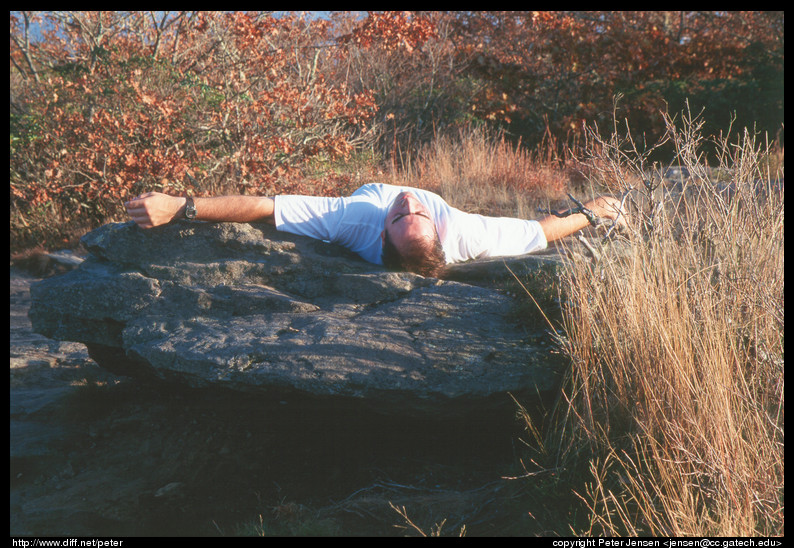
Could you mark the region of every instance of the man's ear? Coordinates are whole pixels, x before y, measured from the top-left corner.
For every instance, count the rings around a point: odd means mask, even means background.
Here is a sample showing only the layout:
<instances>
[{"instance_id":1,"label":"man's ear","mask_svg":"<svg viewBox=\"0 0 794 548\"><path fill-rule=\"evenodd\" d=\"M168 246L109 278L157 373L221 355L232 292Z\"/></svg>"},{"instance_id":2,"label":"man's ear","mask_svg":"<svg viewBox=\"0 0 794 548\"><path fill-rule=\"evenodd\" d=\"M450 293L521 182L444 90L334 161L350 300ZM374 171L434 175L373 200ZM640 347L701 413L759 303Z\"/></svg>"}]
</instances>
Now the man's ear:
<instances>
[{"instance_id":1,"label":"man's ear","mask_svg":"<svg viewBox=\"0 0 794 548\"><path fill-rule=\"evenodd\" d=\"M384 229L381 233L382 246L385 245L386 233Z\"/></svg>"}]
</instances>

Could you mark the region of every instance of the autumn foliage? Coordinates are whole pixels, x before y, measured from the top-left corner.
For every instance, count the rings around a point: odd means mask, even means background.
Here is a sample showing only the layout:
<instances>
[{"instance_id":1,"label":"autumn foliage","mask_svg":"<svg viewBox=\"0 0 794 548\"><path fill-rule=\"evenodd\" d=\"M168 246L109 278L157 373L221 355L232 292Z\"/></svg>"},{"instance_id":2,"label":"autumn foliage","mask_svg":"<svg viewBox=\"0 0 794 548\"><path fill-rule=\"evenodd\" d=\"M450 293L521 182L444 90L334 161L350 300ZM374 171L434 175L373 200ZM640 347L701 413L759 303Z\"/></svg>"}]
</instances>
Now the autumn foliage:
<instances>
[{"instance_id":1,"label":"autumn foliage","mask_svg":"<svg viewBox=\"0 0 794 548\"><path fill-rule=\"evenodd\" d=\"M146 190L271 194L281 192L341 193L353 183L339 173L316 176L309 187L300 176L365 149L375 158L390 158L455 127L488 125L530 145L551 134L564 143L581 132L584 123L607 125L616 93L624 96L620 114L650 139L661 130L659 110L680 108L687 99L706 108L712 131L720 131L735 117L738 122L775 133L782 123L783 13L737 12L403 12L335 13L325 18L296 14L188 12L10 12L10 182L12 243L20 246L60 237L53 225L95 225L122 213L122 199Z\"/></svg>"},{"instance_id":2,"label":"autumn foliage","mask_svg":"<svg viewBox=\"0 0 794 548\"><path fill-rule=\"evenodd\" d=\"M637 133L647 132L649 140L665 133L660 111L681 112L687 99L696 112L705 107L706 129L715 133L726 128L733 115L737 124L775 132L783 121L783 12L641 12L576 12L474 13L458 17L462 49L472 60L472 70L483 82L475 107L486 110L485 116L506 121L513 131L528 136L542 134L547 123L556 134L581 131L583 123L611 126L613 98L620 93L624 98L618 118L626 118Z\"/></svg>"}]
</instances>

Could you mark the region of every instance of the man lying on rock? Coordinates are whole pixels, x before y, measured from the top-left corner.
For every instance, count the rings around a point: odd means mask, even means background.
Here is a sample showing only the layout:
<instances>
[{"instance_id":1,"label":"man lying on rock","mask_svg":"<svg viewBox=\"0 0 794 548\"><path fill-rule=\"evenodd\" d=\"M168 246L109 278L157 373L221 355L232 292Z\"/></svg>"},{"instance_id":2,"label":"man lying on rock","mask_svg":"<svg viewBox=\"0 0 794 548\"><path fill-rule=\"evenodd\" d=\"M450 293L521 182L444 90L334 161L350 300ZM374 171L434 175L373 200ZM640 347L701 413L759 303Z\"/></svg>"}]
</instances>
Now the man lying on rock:
<instances>
[{"instance_id":1,"label":"man lying on rock","mask_svg":"<svg viewBox=\"0 0 794 548\"><path fill-rule=\"evenodd\" d=\"M438 195L426 190L383 184L365 184L350 196L341 198L287 195L279 195L272 198L255 196L177 197L155 192L143 194L125 203L129 216L143 229L165 224L179 217L214 222L270 222L279 230L332 242L346 247L367 261L397 270L407 270L426 276L440 277L446 264L487 257L516 256L547 248L547 243L573 234L590 224L584 213L576 213L563 217L551 215L538 221L466 213L450 206ZM596 216L610 219L625 227L624 215L619 213L619 200L602 196L583 205Z\"/></svg>"}]
</instances>

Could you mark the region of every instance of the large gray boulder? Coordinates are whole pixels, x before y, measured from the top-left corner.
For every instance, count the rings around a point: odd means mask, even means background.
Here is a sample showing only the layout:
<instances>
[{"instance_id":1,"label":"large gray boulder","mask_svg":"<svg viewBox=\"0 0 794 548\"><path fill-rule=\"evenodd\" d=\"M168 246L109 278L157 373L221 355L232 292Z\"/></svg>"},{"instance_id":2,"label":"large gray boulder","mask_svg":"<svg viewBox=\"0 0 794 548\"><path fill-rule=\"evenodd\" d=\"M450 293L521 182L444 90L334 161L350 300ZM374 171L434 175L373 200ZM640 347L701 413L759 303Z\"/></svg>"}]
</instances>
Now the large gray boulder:
<instances>
[{"instance_id":1,"label":"large gray boulder","mask_svg":"<svg viewBox=\"0 0 794 548\"><path fill-rule=\"evenodd\" d=\"M53 339L84 343L98 364L119 374L171 381L194 387L214 386L280 396L285 392L363 402L379 412L443 417L510 403L509 395L549 391L557 384L562 365L552 351L540 316L530 322L522 312L526 297L517 299L504 289L512 277L502 260L457 266L446 281L406 273L388 272L328 243L278 232L270 225L181 221L145 231L130 222L105 225L82 238L90 256L74 271L40 281L32 287L30 317L35 331ZM561 260L552 254L510 259L511 269L526 283L537 283L539 292L552 286Z\"/></svg>"}]
</instances>

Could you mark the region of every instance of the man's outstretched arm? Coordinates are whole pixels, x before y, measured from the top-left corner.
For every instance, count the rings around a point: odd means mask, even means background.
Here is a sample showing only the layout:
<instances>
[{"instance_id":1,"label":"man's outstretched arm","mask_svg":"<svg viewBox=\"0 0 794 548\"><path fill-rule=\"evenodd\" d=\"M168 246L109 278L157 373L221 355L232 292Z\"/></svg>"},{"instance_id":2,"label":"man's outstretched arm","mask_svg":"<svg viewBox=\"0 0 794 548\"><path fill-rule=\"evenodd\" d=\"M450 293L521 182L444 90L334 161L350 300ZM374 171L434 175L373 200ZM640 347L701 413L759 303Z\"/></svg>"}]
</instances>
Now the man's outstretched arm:
<instances>
[{"instance_id":1,"label":"man's outstretched arm","mask_svg":"<svg viewBox=\"0 0 794 548\"><path fill-rule=\"evenodd\" d=\"M540 220L539 221L546 237L547 242L557 240L575 233L583 229L589 225L588 219L582 213L576 213L565 217L559 217L551 215ZM616 220L619 226L627 226L624 211L619 216L620 208L620 201L614 198L608 197L601 197L584 204L584 207L593 212L597 217L601 217Z\"/></svg>"},{"instance_id":2,"label":"man's outstretched arm","mask_svg":"<svg viewBox=\"0 0 794 548\"><path fill-rule=\"evenodd\" d=\"M213 222L274 222L274 199L269 197L247 196L238 195L205 198L195 197L194 202L196 209L196 219ZM184 218L186 203L186 197L177 197L155 192L148 192L128 201L124 204L132 220L142 228L150 228L161 225L166 224L176 218Z\"/></svg>"}]
</instances>

